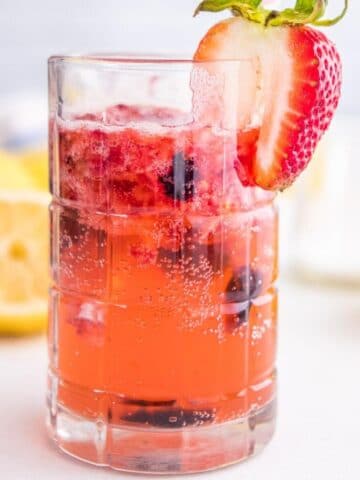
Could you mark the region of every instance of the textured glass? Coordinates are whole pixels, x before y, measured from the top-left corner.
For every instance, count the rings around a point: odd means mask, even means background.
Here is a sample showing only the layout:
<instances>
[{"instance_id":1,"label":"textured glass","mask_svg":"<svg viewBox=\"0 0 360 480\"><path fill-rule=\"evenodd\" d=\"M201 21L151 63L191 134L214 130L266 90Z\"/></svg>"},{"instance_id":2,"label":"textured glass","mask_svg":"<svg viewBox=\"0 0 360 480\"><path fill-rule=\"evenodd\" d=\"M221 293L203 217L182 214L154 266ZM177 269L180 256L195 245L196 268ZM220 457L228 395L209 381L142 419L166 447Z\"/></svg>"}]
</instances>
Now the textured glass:
<instances>
[{"instance_id":1,"label":"textured glass","mask_svg":"<svg viewBox=\"0 0 360 480\"><path fill-rule=\"evenodd\" d=\"M277 292L274 283L277 273L277 212L272 194L241 183L237 164L258 131L253 119L241 132L226 121L214 124L205 120L203 113L211 101L212 88L220 89L221 81L205 66L184 62L82 58L51 58L50 63L50 130L52 205L50 210L52 232L49 349L49 423L54 439L65 452L93 463L134 472L184 472L203 471L245 459L269 441L274 427ZM226 64L226 70L250 67L236 62Z\"/></svg>"}]
</instances>

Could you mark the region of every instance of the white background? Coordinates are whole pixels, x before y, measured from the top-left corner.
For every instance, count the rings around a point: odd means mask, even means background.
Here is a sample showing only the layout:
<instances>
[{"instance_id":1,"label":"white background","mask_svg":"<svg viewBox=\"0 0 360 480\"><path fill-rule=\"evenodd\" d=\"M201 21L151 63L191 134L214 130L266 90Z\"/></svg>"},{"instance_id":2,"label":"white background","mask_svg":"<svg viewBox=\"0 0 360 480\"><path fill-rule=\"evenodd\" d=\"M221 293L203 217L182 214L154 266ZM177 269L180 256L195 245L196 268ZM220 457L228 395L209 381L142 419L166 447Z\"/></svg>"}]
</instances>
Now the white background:
<instances>
[{"instance_id":1,"label":"white background","mask_svg":"<svg viewBox=\"0 0 360 480\"><path fill-rule=\"evenodd\" d=\"M191 56L200 38L217 17L212 14L203 14L193 20L192 14L198 0L4 0L0 0L0 96L19 90L40 90L44 93L46 86L46 58L51 54L68 52L105 51L120 52L129 51L142 52L147 51L184 52ZM360 59L358 33L358 19L360 15L360 1L350 0L350 8L346 19L336 27L327 30L330 36L335 40L344 59L345 71L344 91L341 108L345 112L360 112ZM342 9L343 0L329 0L331 14ZM286 0L286 6L291 5L296 0Z\"/></svg>"}]
</instances>

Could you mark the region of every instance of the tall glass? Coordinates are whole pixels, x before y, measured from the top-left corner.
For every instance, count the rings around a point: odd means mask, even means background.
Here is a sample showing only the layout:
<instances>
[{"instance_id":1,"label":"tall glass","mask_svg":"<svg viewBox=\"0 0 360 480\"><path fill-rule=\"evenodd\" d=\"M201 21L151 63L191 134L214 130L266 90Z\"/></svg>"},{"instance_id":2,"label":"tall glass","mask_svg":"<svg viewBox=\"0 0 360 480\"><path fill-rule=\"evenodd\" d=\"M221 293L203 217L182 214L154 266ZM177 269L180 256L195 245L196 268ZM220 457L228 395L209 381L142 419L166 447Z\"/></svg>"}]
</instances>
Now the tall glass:
<instances>
[{"instance_id":1,"label":"tall glass","mask_svg":"<svg viewBox=\"0 0 360 480\"><path fill-rule=\"evenodd\" d=\"M238 113L230 109L241 100L241 71L257 67L249 61L201 64L189 61L144 58L54 57L49 60L51 184L53 198L51 208L51 257L52 285L50 298L48 420L51 435L61 450L88 462L131 472L183 473L209 470L242 460L259 451L272 437L275 419L275 355L277 294L274 284L277 274L277 214L273 194L245 184L242 168L256 143L260 103L254 102L254 114L239 131ZM237 79L230 93L224 82L224 77Z\"/></svg>"}]
</instances>

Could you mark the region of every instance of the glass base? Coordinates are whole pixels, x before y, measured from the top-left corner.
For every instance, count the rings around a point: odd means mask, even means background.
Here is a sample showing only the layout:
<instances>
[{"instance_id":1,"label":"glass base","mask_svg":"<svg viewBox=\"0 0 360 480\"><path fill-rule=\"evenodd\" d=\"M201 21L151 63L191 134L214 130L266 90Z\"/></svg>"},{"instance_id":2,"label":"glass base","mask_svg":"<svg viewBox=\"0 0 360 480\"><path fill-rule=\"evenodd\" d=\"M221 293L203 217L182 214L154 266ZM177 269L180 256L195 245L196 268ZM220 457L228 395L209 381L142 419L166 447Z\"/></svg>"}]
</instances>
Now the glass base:
<instances>
[{"instance_id":1,"label":"glass base","mask_svg":"<svg viewBox=\"0 0 360 480\"><path fill-rule=\"evenodd\" d=\"M48 413L48 425L51 437L62 451L76 458L95 465L133 473L158 474L176 474L202 472L224 467L244 460L260 452L270 440L275 430L276 401L272 400L269 404L246 417L229 422L207 426L170 429L108 424L102 421L90 421L66 410L58 404L56 414Z\"/></svg>"}]
</instances>

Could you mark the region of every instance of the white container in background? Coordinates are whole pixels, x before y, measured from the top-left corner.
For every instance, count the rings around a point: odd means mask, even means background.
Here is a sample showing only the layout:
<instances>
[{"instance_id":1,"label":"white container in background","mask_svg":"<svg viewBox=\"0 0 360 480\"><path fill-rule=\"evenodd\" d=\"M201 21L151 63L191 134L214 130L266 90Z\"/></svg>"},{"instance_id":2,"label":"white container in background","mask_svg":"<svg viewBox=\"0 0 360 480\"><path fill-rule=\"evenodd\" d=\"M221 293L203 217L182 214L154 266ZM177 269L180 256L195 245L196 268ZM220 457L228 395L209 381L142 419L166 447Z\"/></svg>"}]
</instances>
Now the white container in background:
<instances>
[{"instance_id":1,"label":"white container in background","mask_svg":"<svg viewBox=\"0 0 360 480\"><path fill-rule=\"evenodd\" d=\"M338 115L329 131L324 137L310 166L290 197L293 204L290 231L291 229L289 256L291 265L299 275L311 278L316 278L348 284L360 284L360 117L352 116Z\"/></svg>"}]
</instances>

